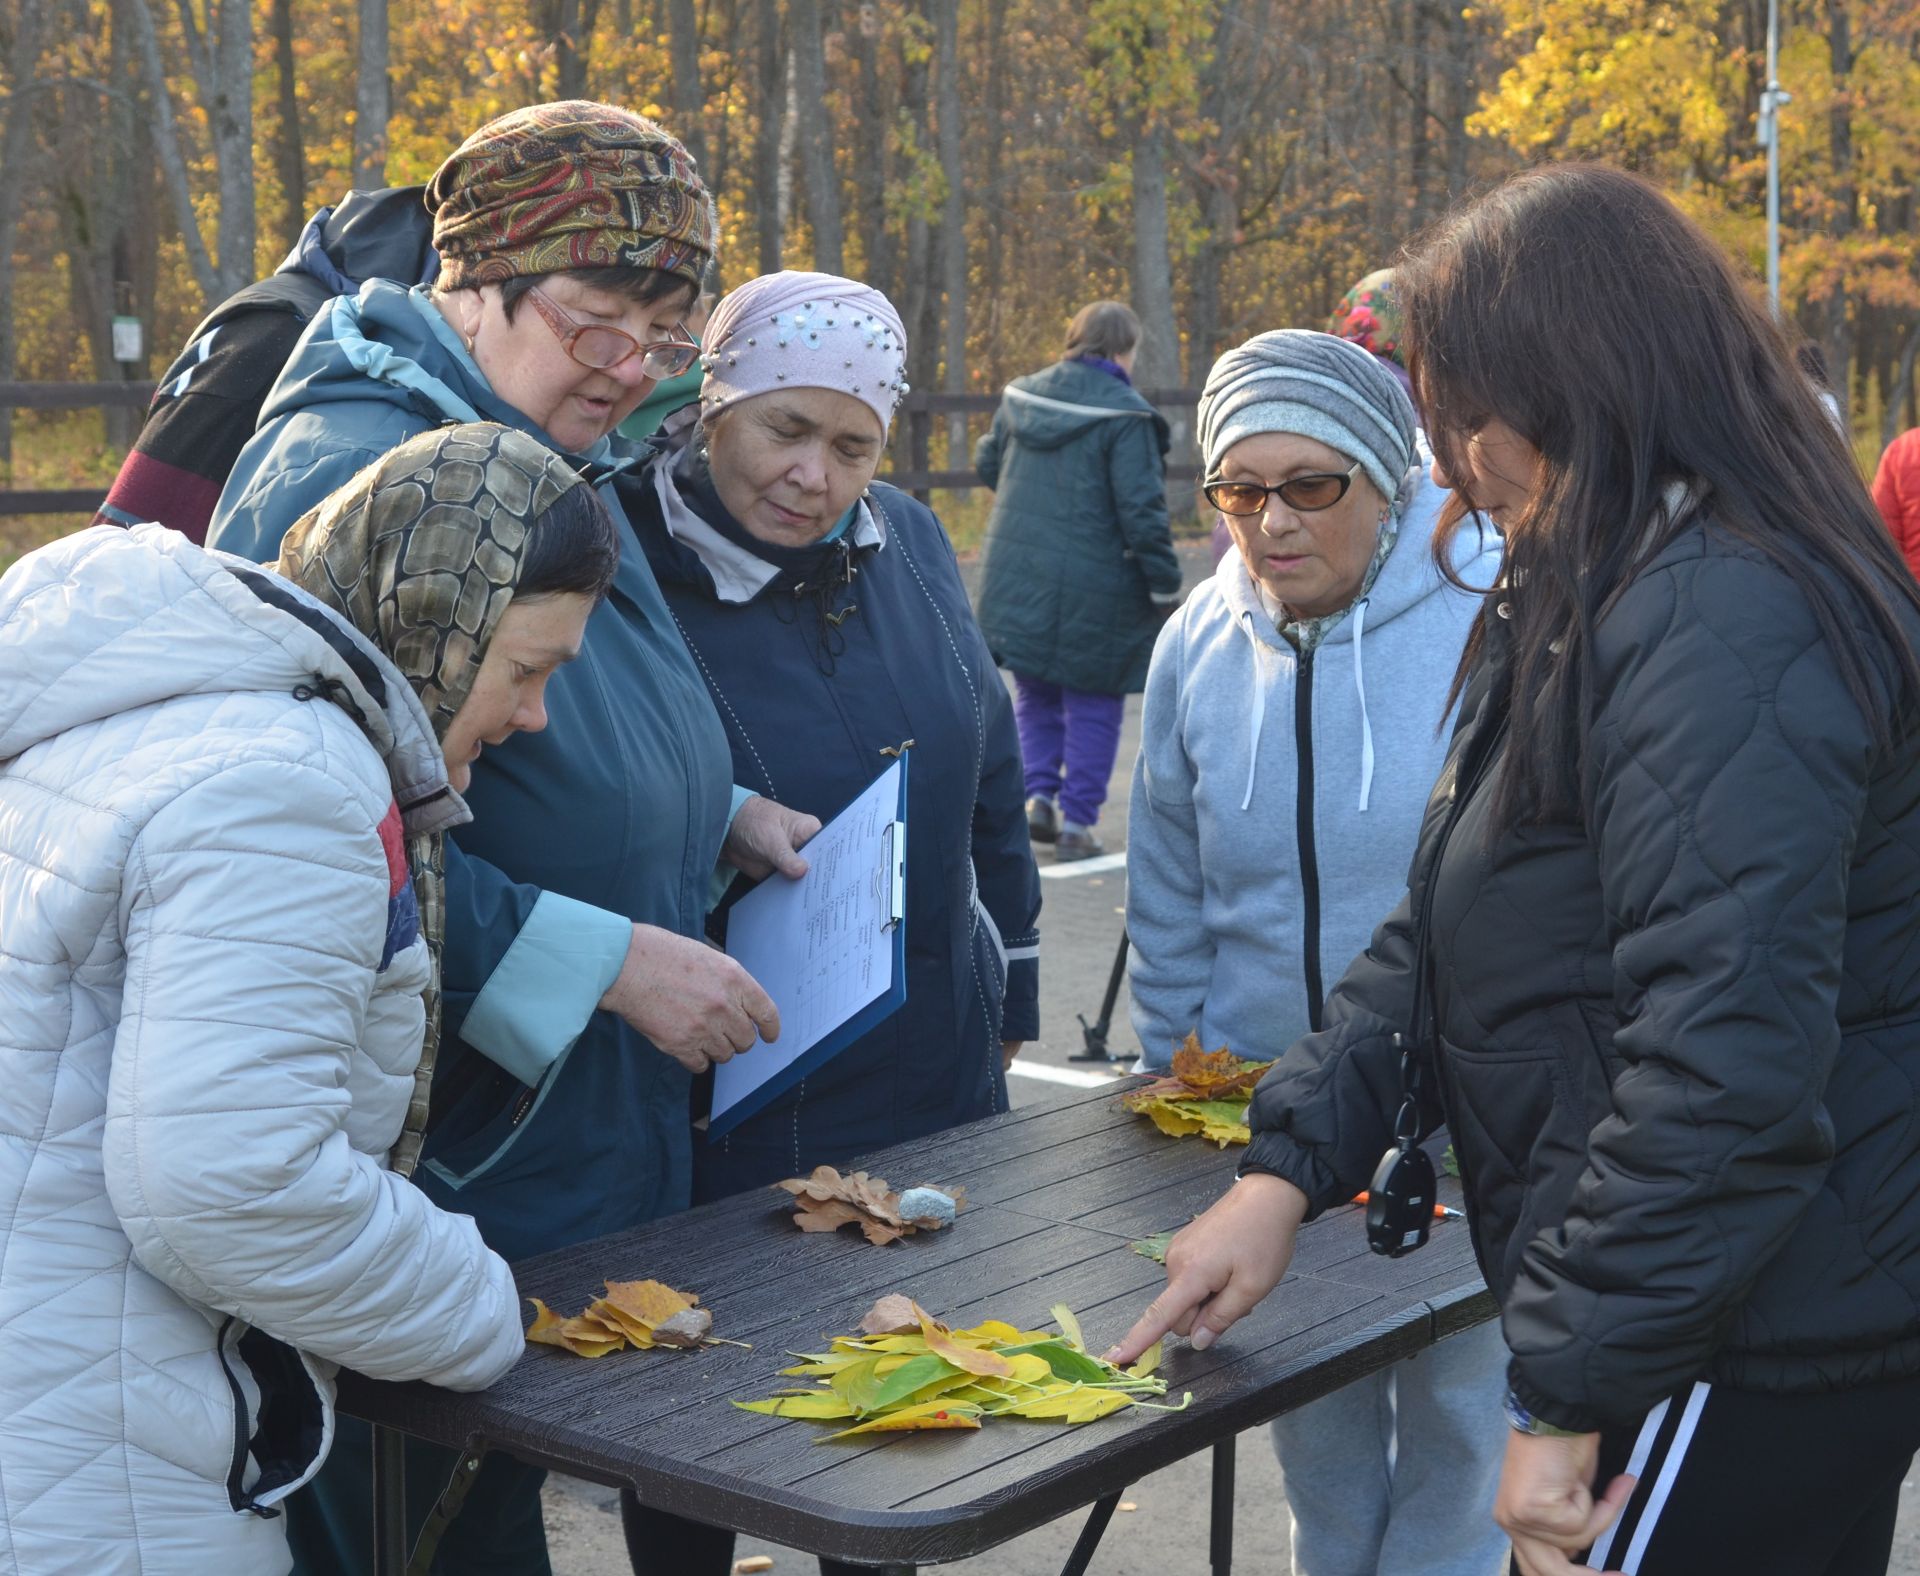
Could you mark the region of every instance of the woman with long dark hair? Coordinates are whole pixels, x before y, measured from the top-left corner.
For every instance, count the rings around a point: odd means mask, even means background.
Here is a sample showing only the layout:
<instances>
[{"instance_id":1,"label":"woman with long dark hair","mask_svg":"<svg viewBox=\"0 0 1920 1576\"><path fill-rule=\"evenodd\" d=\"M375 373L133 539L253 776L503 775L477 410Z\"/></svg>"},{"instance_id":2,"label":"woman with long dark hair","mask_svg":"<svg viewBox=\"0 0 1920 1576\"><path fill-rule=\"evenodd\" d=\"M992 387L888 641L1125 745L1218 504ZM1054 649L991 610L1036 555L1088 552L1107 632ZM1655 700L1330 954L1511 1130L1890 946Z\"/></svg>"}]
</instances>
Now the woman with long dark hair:
<instances>
[{"instance_id":1,"label":"woman with long dark hair","mask_svg":"<svg viewBox=\"0 0 1920 1576\"><path fill-rule=\"evenodd\" d=\"M1447 220L1398 269L1416 380L1453 507L1438 533L1439 561L1467 508L1485 511L1507 532L1506 570L1474 626L1456 684L1463 714L1401 903L1332 995L1321 1031L1296 1042L1258 1090L1240 1183L1169 1248L1170 1287L1118 1349L1125 1357L1168 1328L1208 1345L1279 1281L1299 1223L1365 1184L1405 1099L1452 1128L1482 1268L1499 1301L1511 1354L1508 1452L1497 1511L1525 1576L1592 1568L1648 1576L1738 1569L1745 1576L1846 1576L1886 1570L1902 1481L1920 1437L1920 1122L1920 738L1920 600L1837 433L1749 285L1700 229L1643 180L1599 167L1526 172ZM1402 1084L1400 1042L1418 1049Z\"/></svg>"}]
</instances>

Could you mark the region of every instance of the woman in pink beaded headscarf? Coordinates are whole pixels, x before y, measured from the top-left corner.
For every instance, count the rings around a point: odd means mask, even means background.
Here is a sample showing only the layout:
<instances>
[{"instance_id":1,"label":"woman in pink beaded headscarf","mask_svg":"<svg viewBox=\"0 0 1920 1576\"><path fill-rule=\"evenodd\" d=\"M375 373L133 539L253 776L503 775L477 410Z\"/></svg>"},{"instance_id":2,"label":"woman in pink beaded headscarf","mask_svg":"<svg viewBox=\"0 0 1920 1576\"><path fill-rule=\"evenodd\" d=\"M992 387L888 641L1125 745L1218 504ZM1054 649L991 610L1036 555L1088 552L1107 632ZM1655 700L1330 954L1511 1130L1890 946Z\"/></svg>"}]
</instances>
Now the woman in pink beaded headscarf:
<instances>
[{"instance_id":1,"label":"woman in pink beaded headscarf","mask_svg":"<svg viewBox=\"0 0 1920 1576\"><path fill-rule=\"evenodd\" d=\"M1019 749L1010 700L975 621L950 543L932 511L874 476L905 384L902 321L883 294L859 282L816 273L781 273L745 284L721 303L706 327L701 400L667 418L630 517L672 615L724 722L738 785L826 821L907 750L906 1003L719 1139L694 1144L694 1201L705 1202L874 1152L1007 1109L1006 1064L1037 1028L1039 886L1025 821ZM727 1576L732 1535L628 1504L629 1545L641 1576ZM856 1570L824 1561L829 1576Z\"/></svg>"}]
</instances>

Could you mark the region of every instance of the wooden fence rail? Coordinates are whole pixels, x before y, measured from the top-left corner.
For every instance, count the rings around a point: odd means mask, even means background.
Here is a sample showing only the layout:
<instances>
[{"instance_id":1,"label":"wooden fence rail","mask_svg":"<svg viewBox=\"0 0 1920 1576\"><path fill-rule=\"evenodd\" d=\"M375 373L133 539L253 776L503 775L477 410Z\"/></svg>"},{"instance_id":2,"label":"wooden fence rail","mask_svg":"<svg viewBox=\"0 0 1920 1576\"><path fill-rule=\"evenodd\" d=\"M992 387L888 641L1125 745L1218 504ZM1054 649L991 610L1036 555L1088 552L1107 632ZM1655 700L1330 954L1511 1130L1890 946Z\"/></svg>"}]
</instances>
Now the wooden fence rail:
<instances>
[{"instance_id":1,"label":"wooden fence rail","mask_svg":"<svg viewBox=\"0 0 1920 1576\"><path fill-rule=\"evenodd\" d=\"M914 391L904 398L894 454L904 465L879 478L924 499L931 490L966 490L983 485L971 469L932 469L931 456L935 417L990 414L998 408L999 394L959 394ZM47 411L127 407L146 408L158 386L152 382L43 383L0 381L0 409ZM111 479L94 487L70 489L0 490L0 516L93 512L104 498ZM1200 391L1193 389L1142 391L1149 401L1166 412L1190 413L1197 405ZM1190 464L1175 464L1168 467L1167 480L1172 485L1191 484L1199 474Z\"/></svg>"}]
</instances>

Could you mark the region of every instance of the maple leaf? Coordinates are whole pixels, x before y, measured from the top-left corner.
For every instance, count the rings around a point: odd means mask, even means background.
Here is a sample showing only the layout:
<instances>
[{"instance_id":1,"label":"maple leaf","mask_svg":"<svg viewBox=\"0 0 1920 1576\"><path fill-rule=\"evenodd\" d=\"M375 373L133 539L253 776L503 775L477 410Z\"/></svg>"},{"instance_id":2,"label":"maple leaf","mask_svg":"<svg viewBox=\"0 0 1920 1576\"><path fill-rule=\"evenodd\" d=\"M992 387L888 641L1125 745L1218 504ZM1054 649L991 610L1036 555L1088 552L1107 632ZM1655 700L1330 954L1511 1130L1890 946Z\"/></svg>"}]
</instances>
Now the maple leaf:
<instances>
[{"instance_id":1,"label":"maple leaf","mask_svg":"<svg viewBox=\"0 0 1920 1576\"><path fill-rule=\"evenodd\" d=\"M1195 1035L1191 1034L1173 1059L1172 1074L1122 1095L1122 1106L1151 1120L1160 1131L1175 1137L1198 1135L1222 1147L1251 1141L1246 1113L1252 1090L1271 1063L1248 1062L1233 1056L1225 1047L1211 1053L1203 1052Z\"/></svg>"},{"instance_id":2,"label":"maple leaf","mask_svg":"<svg viewBox=\"0 0 1920 1576\"><path fill-rule=\"evenodd\" d=\"M1204 1097L1219 1098L1238 1093L1249 1093L1273 1063L1247 1061L1235 1056L1224 1046L1211 1053L1202 1051L1196 1035L1190 1033L1186 1041L1172 1058L1171 1075L1195 1093Z\"/></svg>"}]
</instances>

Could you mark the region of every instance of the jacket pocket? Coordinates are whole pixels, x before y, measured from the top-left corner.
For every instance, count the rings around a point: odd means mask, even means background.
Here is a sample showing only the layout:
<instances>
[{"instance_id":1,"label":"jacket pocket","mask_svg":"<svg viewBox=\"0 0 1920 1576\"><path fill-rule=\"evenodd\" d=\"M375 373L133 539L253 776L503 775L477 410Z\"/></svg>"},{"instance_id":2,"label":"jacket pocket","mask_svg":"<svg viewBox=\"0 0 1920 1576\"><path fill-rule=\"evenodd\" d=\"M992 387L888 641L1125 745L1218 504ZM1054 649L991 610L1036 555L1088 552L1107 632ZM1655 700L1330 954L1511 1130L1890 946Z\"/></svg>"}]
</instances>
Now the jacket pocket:
<instances>
[{"instance_id":1,"label":"jacket pocket","mask_svg":"<svg viewBox=\"0 0 1920 1576\"><path fill-rule=\"evenodd\" d=\"M1553 1199L1576 1177L1585 1149L1585 1129L1559 1049L1512 1051L1469 1051L1443 1039L1441 1065L1447 1115L1470 1204L1469 1217L1482 1267L1497 1296L1504 1297L1521 1251L1550 1211L1558 1219Z\"/></svg>"},{"instance_id":2,"label":"jacket pocket","mask_svg":"<svg viewBox=\"0 0 1920 1576\"><path fill-rule=\"evenodd\" d=\"M295 1349L229 1315L220 1327L217 1349L233 1403L233 1443L226 1484L231 1509L270 1518L278 1515L278 1503L314 1476L332 1443L333 1419L330 1390Z\"/></svg>"}]
</instances>

